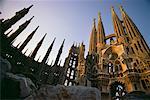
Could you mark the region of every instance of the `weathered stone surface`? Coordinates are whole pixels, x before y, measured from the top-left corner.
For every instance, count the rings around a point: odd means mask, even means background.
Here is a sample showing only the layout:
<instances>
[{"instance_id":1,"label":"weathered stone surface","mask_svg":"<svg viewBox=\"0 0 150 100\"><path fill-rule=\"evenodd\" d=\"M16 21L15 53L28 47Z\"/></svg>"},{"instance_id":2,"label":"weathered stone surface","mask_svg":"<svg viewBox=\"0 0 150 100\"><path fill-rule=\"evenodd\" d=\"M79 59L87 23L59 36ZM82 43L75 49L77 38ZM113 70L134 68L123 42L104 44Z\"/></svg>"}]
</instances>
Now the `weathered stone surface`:
<instances>
[{"instance_id":1,"label":"weathered stone surface","mask_svg":"<svg viewBox=\"0 0 150 100\"><path fill-rule=\"evenodd\" d=\"M11 79L20 83L19 87L20 91L20 97L25 97L31 94L34 89L36 88L33 82L28 78L27 78L24 76L20 74L21 75L15 75L11 73L6 73L7 77L9 77Z\"/></svg>"},{"instance_id":2,"label":"weathered stone surface","mask_svg":"<svg viewBox=\"0 0 150 100\"><path fill-rule=\"evenodd\" d=\"M14 74L10 72L11 66L11 65L8 60L4 59L1 56L0 58L0 66L1 64L0 69L1 67L0 75L1 75L0 77L1 91L4 91L1 93L1 97L0 99L14 99L25 98L25 97L30 95L36 88L34 84L30 79L25 77L24 75L20 74Z\"/></svg>"},{"instance_id":3,"label":"weathered stone surface","mask_svg":"<svg viewBox=\"0 0 150 100\"><path fill-rule=\"evenodd\" d=\"M2 75L1 78L3 78L5 73L9 71L10 71L11 67L11 65L7 59L3 59L0 55L0 70L1 68L0 74Z\"/></svg>"},{"instance_id":4,"label":"weathered stone surface","mask_svg":"<svg viewBox=\"0 0 150 100\"><path fill-rule=\"evenodd\" d=\"M98 89L90 87L78 86L66 86L68 87L61 85L53 86L49 85L45 85L41 87L37 92L30 96L25 99L26 100L101 100L101 98L100 91Z\"/></svg>"}]
</instances>

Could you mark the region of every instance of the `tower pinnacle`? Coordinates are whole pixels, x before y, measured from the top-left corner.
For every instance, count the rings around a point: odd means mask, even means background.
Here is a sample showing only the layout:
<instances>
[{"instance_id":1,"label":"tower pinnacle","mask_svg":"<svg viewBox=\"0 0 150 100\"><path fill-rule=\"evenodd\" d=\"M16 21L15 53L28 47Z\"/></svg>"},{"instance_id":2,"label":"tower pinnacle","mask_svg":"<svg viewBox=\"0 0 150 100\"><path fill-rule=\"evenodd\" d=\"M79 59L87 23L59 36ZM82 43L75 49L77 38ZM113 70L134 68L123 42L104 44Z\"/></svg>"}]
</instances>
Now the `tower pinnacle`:
<instances>
[{"instance_id":1,"label":"tower pinnacle","mask_svg":"<svg viewBox=\"0 0 150 100\"><path fill-rule=\"evenodd\" d=\"M115 8L111 7L112 17L114 29L115 33L117 37L117 41L120 43L125 43L125 38L126 40L125 36L125 32L122 24L114 9Z\"/></svg>"},{"instance_id":2,"label":"tower pinnacle","mask_svg":"<svg viewBox=\"0 0 150 100\"><path fill-rule=\"evenodd\" d=\"M138 55L143 56L147 55L150 56L150 51L149 47L141 34L137 27L131 19L124 10L122 6L118 7L120 8L120 13L121 11L122 18L124 25L124 26L126 30L127 36L128 34L129 39L128 39L132 45L133 46L131 46L134 53Z\"/></svg>"},{"instance_id":3,"label":"tower pinnacle","mask_svg":"<svg viewBox=\"0 0 150 100\"><path fill-rule=\"evenodd\" d=\"M47 34L48 33L46 33L37 45L33 52L32 53L30 57L33 59L34 59L38 51L42 44L44 39Z\"/></svg>"},{"instance_id":4,"label":"tower pinnacle","mask_svg":"<svg viewBox=\"0 0 150 100\"><path fill-rule=\"evenodd\" d=\"M54 65L57 65L59 61L63 48L65 40L66 39L64 39L58 52Z\"/></svg>"},{"instance_id":5,"label":"tower pinnacle","mask_svg":"<svg viewBox=\"0 0 150 100\"><path fill-rule=\"evenodd\" d=\"M45 56L44 57L42 61L43 63L47 63L46 62L51 51L54 44L56 38L54 38L54 39L47 51Z\"/></svg>"},{"instance_id":6,"label":"tower pinnacle","mask_svg":"<svg viewBox=\"0 0 150 100\"><path fill-rule=\"evenodd\" d=\"M20 47L19 49L21 52L32 38L35 33L39 27L39 25L26 39Z\"/></svg>"},{"instance_id":7,"label":"tower pinnacle","mask_svg":"<svg viewBox=\"0 0 150 100\"><path fill-rule=\"evenodd\" d=\"M96 27L95 23L96 25L95 21L96 19L94 17L93 22L93 26L91 34L90 39L89 52L90 54L98 52L97 51L97 45L96 47L97 43L97 34Z\"/></svg>"},{"instance_id":8,"label":"tower pinnacle","mask_svg":"<svg viewBox=\"0 0 150 100\"><path fill-rule=\"evenodd\" d=\"M98 20L97 33L97 48L103 48L103 47L105 44L105 33L102 21L100 12L98 12Z\"/></svg>"},{"instance_id":9,"label":"tower pinnacle","mask_svg":"<svg viewBox=\"0 0 150 100\"><path fill-rule=\"evenodd\" d=\"M30 22L33 18L34 16L21 25L20 24L19 28L11 35L10 36L9 38L8 36L9 42L12 42L23 30L28 26Z\"/></svg>"},{"instance_id":10,"label":"tower pinnacle","mask_svg":"<svg viewBox=\"0 0 150 100\"><path fill-rule=\"evenodd\" d=\"M3 33L10 28L12 28L10 27L14 24L26 15L29 11L29 9L34 5L32 5L27 8L25 8L15 13L17 14L10 19L8 19L2 22L2 33Z\"/></svg>"}]
</instances>

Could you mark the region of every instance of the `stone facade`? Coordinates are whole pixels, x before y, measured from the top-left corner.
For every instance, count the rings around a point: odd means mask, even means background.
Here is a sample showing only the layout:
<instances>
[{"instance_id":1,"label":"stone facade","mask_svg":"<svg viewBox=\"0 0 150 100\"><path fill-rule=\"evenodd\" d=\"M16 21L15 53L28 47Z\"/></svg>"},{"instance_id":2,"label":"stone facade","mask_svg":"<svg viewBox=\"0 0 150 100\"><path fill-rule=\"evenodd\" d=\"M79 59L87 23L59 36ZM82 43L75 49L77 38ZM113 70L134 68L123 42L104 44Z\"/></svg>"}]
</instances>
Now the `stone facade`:
<instances>
[{"instance_id":1,"label":"stone facade","mask_svg":"<svg viewBox=\"0 0 150 100\"><path fill-rule=\"evenodd\" d=\"M0 50L1 58L6 59L11 64L11 68L10 72L14 74L22 74L26 77L30 78L38 89L44 84L55 85L59 84L69 86L78 86L95 87L102 92L98 92L101 96L101 100L111 100L130 99L138 97L140 94L144 94L144 98L148 98L150 93L150 50L144 39L142 35L134 23L121 6L120 7L122 18L123 19L119 19L113 7L111 8L113 24L114 28L114 33L107 36L106 37L100 13L98 15L98 24L97 26L94 18L93 23L92 31L90 37L89 49L88 53L85 58L85 46L82 42L79 46L73 44L70 49L67 57L63 66L60 66L60 57L62 53L65 40L62 43L59 50L54 64L48 65L48 57L51 51L54 44L55 38L49 47L42 61L43 62L35 61L34 59L44 40L46 33L43 37L39 42L33 51L28 57L24 55L27 50L23 53L21 52L24 48L32 38L37 30L39 26L27 37L19 48L20 43L15 47L11 45L15 40L18 35L29 25L33 17L22 24L13 34L8 37L9 32L5 33L9 28L18 21L25 16L33 5L29 7L23 9L16 13L16 15L8 20L0 19L0 32L1 36L0 39L2 43L0 45L1 49ZM77 96L73 96L73 97L77 98ZM32 97L28 99L32 100Z\"/></svg>"},{"instance_id":2,"label":"stone facade","mask_svg":"<svg viewBox=\"0 0 150 100\"><path fill-rule=\"evenodd\" d=\"M101 92L102 98L102 100L112 99L119 100L124 96L128 94L130 95L129 100L130 100L132 96L131 95L135 93L137 91L143 92L147 94L150 94L150 85L149 87L150 81L150 50L143 37L138 29L131 19L127 14L122 7L121 5L120 8L121 13L122 17L122 20L120 20L115 11L113 7L111 8L113 24L114 28L114 33L107 36L105 36L105 33L100 13L98 15L98 24L96 29L96 23L94 18L93 26L90 38L89 49L88 54L85 59L84 56L85 55L78 55L78 58L82 58L83 59L78 59L78 64L76 68L77 72L77 80L76 78L77 85L82 85L94 87L98 88ZM79 51L79 54L81 53L80 52L84 52L84 49L83 51ZM127 96L126 99L128 98Z\"/></svg>"}]
</instances>

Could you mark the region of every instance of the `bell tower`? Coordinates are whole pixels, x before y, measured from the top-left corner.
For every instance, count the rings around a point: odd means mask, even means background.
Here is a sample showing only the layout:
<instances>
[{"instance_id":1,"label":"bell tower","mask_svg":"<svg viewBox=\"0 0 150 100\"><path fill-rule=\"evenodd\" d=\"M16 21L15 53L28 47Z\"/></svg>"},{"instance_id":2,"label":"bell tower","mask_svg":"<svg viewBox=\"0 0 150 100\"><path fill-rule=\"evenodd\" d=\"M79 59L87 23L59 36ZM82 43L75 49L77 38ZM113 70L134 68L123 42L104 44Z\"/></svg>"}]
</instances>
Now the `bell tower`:
<instances>
[{"instance_id":1,"label":"bell tower","mask_svg":"<svg viewBox=\"0 0 150 100\"><path fill-rule=\"evenodd\" d=\"M97 33L95 20L96 20L94 17L93 22L93 26L90 38L89 50L89 54L95 54L97 51Z\"/></svg>"},{"instance_id":2,"label":"bell tower","mask_svg":"<svg viewBox=\"0 0 150 100\"><path fill-rule=\"evenodd\" d=\"M114 33L110 34L106 36L105 35L104 27L103 26L100 13L99 13L98 17L98 21L97 30L95 26L95 18L93 24L92 32L90 36L89 48L89 52L85 60L85 80L86 86L96 87L97 88L101 91L102 99L108 100L112 99L113 100L119 99L118 100L122 99L125 94L136 93L142 94L143 92L148 93L150 93L150 78L148 78L150 73L149 71L150 67L150 50L143 37L136 26L131 19L126 13L122 7L120 7L121 15L122 15L122 19L119 18L116 13L113 7L111 7L112 19L113 24L114 28ZM80 81L78 85L82 85L84 82ZM81 68L80 63L78 63L78 67ZM110 43L105 42L110 39ZM81 77L77 77L78 80ZM80 73L80 70L77 72Z\"/></svg>"},{"instance_id":3,"label":"bell tower","mask_svg":"<svg viewBox=\"0 0 150 100\"><path fill-rule=\"evenodd\" d=\"M122 6L120 6L120 9L121 13L124 26L126 30L126 32L129 38L128 41L130 41L131 44L130 44L133 54L140 56L146 58L144 57L148 57L149 59L150 54L150 50L148 46L140 32L136 26L131 19L124 10Z\"/></svg>"}]
</instances>

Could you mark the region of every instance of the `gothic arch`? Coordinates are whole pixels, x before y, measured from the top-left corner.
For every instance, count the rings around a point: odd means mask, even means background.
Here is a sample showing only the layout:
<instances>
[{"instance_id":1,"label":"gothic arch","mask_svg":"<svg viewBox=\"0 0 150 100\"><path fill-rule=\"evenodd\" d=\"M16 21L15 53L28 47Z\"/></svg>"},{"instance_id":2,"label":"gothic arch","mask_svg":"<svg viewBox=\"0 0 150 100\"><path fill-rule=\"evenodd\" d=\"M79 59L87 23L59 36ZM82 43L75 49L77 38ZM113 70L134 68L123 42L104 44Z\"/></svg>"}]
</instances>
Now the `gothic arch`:
<instances>
[{"instance_id":1,"label":"gothic arch","mask_svg":"<svg viewBox=\"0 0 150 100\"><path fill-rule=\"evenodd\" d=\"M125 88L125 84L121 82L116 81L110 84L110 93L112 100L123 100L121 99L126 93Z\"/></svg>"}]
</instances>

